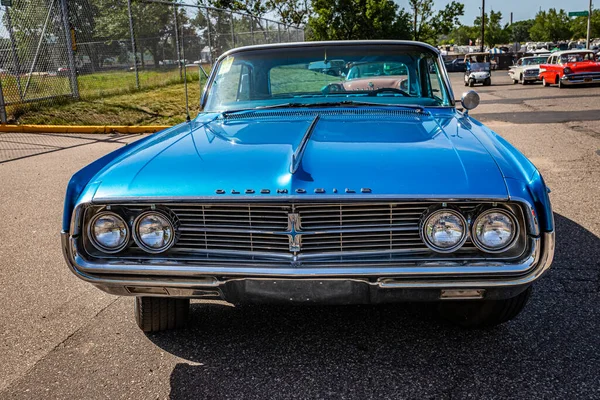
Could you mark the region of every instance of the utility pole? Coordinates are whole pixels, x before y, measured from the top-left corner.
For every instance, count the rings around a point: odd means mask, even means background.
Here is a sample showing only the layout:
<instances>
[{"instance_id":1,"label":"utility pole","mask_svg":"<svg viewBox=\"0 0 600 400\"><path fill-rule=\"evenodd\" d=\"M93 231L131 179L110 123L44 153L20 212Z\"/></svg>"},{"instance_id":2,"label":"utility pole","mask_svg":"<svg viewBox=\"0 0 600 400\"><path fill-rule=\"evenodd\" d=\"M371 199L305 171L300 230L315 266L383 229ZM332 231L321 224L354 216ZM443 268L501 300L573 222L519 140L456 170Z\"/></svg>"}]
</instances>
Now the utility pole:
<instances>
[{"instance_id":1,"label":"utility pole","mask_svg":"<svg viewBox=\"0 0 600 400\"><path fill-rule=\"evenodd\" d=\"M587 26L587 36L586 49L590 50L591 46L591 27L592 7L592 0L589 0L589 8Z\"/></svg>"},{"instance_id":2,"label":"utility pole","mask_svg":"<svg viewBox=\"0 0 600 400\"><path fill-rule=\"evenodd\" d=\"M485 28L485 0L482 0L481 15L481 42L480 51L484 53L484 48Z\"/></svg>"},{"instance_id":3,"label":"utility pole","mask_svg":"<svg viewBox=\"0 0 600 400\"><path fill-rule=\"evenodd\" d=\"M510 25L514 24L513 23L513 12L511 12L510 15Z\"/></svg>"},{"instance_id":4,"label":"utility pole","mask_svg":"<svg viewBox=\"0 0 600 400\"><path fill-rule=\"evenodd\" d=\"M413 11L414 9L413 16L413 40L417 40L417 24L418 14L417 5L415 2L414 6Z\"/></svg>"}]
</instances>

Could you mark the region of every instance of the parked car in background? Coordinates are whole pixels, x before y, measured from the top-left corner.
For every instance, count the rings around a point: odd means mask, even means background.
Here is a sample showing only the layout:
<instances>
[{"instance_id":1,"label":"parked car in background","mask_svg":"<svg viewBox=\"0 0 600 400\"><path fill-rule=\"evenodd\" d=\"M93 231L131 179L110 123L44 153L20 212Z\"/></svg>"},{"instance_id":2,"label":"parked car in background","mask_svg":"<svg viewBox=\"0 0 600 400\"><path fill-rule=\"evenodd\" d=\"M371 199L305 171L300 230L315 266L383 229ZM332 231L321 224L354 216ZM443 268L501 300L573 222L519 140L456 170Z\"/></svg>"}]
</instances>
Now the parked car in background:
<instances>
[{"instance_id":1,"label":"parked car in background","mask_svg":"<svg viewBox=\"0 0 600 400\"><path fill-rule=\"evenodd\" d=\"M456 59L452 60L446 61L444 63L447 71L450 72L465 72L466 70L466 64L464 60L462 59Z\"/></svg>"},{"instance_id":2,"label":"parked car in background","mask_svg":"<svg viewBox=\"0 0 600 400\"><path fill-rule=\"evenodd\" d=\"M464 76L464 85L472 87L476 84L482 84L485 86L491 86L491 62L489 53L471 53L466 55L465 56L464 61L466 65L466 68Z\"/></svg>"},{"instance_id":3,"label":"parked car in background","mask_svg":"<svg viewBox=\"0 0 600 400\"><path fill-rule=\"evenodd\" d=\"M524 84L536 82L540 80L539 76L540 70L539 65L547 62L550 53L546 55L544 55L529 57L524 57L518 60L516 64L510 68L508 73L514 84L519 83Z\"/></svg>"},{"instance_id":4,"label":"parked car in background","mask_svg":"<svg viewBox=\"0 0 600 400\"><path fill-rule=\"evenodd\" d=\"M554 220L546 185L536 167L512 145L468 114L480 101L475 91L463 94L461 111L456 108L455 97L439 51L425 43L401 41L344 41L287 43L236 48L219 57L206 84L197 118L119 148L73 175L66 192L61 244L69 268L80 278L111 294L135 296L135 317L140 329L149 332L185 326L191 299L222 300L232 303L358 304L409 301L434 301L441 315L462 326L482 327L500 324L516 317L527 304L533 283L551 266L554 249ZM365 69L356 79L369 79L380 88L357 86L332 93L327 86L344 82L346 78L314 73L305 66L328 59L343 59ZM385 72L406 78L406 90L398 89L396 79L376 81ZM352 70L348 82L355 82Z\"/></svg>"},{"instance_id":5,"label":"parked car in background","mask_svg":"<svg viewBox=\"0 0 600 400\"><path fill-rule=\"evenodd\" d=\"M544 86L556 85L560 88L577 85L588 84L596 84L600 83L600 64L595 58L594 52L590 50L571 50L567 51L553 53L548 59L547 63L540 65L540 73L539 77L543 82Z\"/></svg>"},{"instance_id":6,"label":"parked car in background","mask_svg":"<svg viewBox=\"0 0 600 400\"><path fill-rule=\"evenodd\" d=\"M323 88L323 92L330 93L356 91L386 91L392 93L396 92L408 94L409 88L408 82L409 74L407 66L400 62L353 62L344 80L339 82L332 82Z\"/></svg>"}]
</instances>

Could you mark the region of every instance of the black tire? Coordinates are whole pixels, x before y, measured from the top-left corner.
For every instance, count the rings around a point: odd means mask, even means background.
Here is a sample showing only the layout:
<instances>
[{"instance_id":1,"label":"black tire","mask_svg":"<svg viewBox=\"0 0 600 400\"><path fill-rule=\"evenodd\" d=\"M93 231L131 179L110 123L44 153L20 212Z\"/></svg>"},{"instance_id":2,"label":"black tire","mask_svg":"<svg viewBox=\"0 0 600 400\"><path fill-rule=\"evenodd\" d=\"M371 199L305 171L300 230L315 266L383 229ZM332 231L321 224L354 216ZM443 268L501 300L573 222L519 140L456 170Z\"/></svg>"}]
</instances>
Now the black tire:
<instances>
[{"instance_id":1,"label":"black tire","mask_svg":"<svg viewBox=\"0 0 600 400\"><path fill-rule=\"evenodd\" d=\"M190 299L154 297L136 297L135 302L135 316L136 322L140 329L145 332L156 332L175 329L184 328L187 324L189 313Z\"/></svg>"},{"instance_id":2,"label":"black tire","mask_svg":"<svg viewBox=\"0 0 600 400\"><path fill-rule=\"evenodd\" d=\"M556 79L558 80L558 88L560 89L564 89L565 87L560 78Z\"/></svg>"},{"instance_id":3,"label":"black tire","mask_svg":"<svg viewBox=\"0 0 600 400\"><path fill-rule=\"evenodd\" d=\"M512 298L503 300L463 301L448 301L440 302L438 308L438 312L442 318L462 327L469 328L483 328L492 327L507 322L515 317L523 310L529 299L533 288L531 286L520 294Z\"/></svg>"},{"instance_id":4,"label":"black tire","mask_svg":"<svg viewBox=\"0 0 600 400\"><path fill-rule=\"evenodd\" d=\"M469 87L473 87L475 83L473 79L469 79L468 85Z\"/></svg>"},{"instance_id":5,"label":"black tire","mask_svg":"<svg viewBox=\"0 0 600 400\"><path fill-rule=\"evenodd\" d=\"M486 78L484 81L483 85L486 86L491 86L491 78Z\"/></svg>"}]
</instances>

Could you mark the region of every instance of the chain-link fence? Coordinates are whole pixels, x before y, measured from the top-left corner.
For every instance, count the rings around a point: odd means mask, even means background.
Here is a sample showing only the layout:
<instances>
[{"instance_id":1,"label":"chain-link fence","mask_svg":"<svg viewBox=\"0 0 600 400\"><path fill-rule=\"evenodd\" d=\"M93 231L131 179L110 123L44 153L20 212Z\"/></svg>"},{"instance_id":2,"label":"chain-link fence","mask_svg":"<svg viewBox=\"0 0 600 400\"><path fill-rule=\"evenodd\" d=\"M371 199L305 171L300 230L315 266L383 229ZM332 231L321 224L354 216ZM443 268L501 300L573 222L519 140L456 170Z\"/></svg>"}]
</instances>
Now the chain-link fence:
<instances>
[{"instance_id":1,"label":"chain-link fence","mask_svg":"<svg viewBox=\"0 0 600 400\"><path fill-rule=\"evenodd\" d=\"M276 21L204 6L178 3L166 0L3 0L0 9L0 118L3 122L89 124L116 124L177 122L184 100L180 89L186 75L190 88L190 99L198 98L204 78L201 68L208 72L214 60L226 50L244 45L304 41L304 28L288 26ZM149 104L153 98L158 102Z\"/></svg>"}]
</instances>

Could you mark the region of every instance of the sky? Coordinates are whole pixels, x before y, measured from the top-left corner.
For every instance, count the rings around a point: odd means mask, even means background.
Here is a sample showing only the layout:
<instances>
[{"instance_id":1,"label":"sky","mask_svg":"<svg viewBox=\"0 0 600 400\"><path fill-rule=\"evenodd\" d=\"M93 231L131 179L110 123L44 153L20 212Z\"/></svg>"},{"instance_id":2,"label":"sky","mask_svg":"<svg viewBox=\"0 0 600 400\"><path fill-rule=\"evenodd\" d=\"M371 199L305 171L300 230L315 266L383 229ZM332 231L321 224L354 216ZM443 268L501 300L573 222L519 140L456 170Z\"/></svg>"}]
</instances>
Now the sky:
<instances>
[{"instance_id":1,"label":"sky","mask_svg":"<svg viewBox=\"0 0 600 400\"><path fill-rule=\"evenodd\" d=\"M571 0L567 1L563 0L485 0L485 4L486 14L491 9L495 11L501 11L503 16L503 23L510 22L510 13L513 12L513 20L516 21L533 18L540 8L546 10L550 8L565 9L565 11L580 11L587 10L589 6L589 0ZM465 4L465 16L460 19L462 23L468 25L472 25L475 18L480 14L481 0L456 0ZM441 9L452 0L433 0L437 9ZM408 10L408 0L396 0L396 3ZM598 8L600 4L600 0L594 0L595 5L594 8Z\"/></svg>"}]
</instances>

